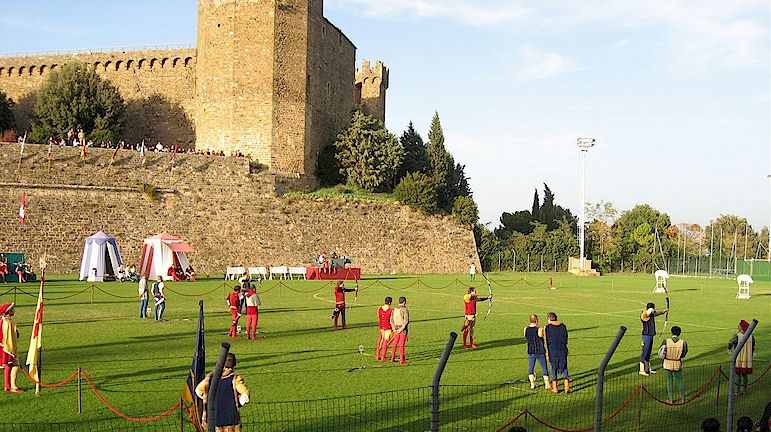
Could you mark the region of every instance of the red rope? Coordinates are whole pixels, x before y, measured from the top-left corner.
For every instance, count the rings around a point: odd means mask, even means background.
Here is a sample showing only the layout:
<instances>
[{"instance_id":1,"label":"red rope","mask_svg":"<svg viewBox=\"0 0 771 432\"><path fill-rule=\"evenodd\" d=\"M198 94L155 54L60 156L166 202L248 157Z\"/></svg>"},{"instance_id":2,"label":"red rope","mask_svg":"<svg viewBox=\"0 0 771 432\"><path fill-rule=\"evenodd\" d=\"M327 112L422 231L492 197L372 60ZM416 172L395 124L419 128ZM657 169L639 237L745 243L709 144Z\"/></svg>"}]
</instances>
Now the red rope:
<instances>
[{"instance_id":1,"label":"red rope","mask_svg":"<svg viewBox=\"0 0 771 432\"><path fill-rule=\"evenodd\" d=\"M548 428L555 430L559 432L588 432L593 430L594 428L593 426L588 428L576 430L564 429L551 425L545 422L534 415L528 411L528 415L534 419L535 421Z\"/></svg>"},{"instance_id":2,"label":"red rope","mask_svg":"<svg viewBox=\"0 0 771 432\"><path fill-rule=\"evenodd\" d=\"M517 421L522 416L527 414L526 410L519 414L503 426L496 430L495 432L501 432L503 431Z\"/></svg>"},{"instance_id":3,"label":"red rope","mask_svg":"<svg viewBox=\"0 0 771 432\"><path fill-rule=\"evenodd\" d=\"M639 385L636 388L620 406L617 410L602 420L602 425L607 423L623 411L640 391L645 386ZM588 432L593 430L595 428L592 426L587 428L575 430L564 429L548 424L542 420L538 418L530 412L526 410L529 416L531 417L539 423L548 428L561 432Z\"/></svg>"},{"instance_id":4,"label":"red rope","mask_svg":"<svg viewBox=\"0 0 771 432\"><path fill-rule=\"evenodd\" d=\"M22 368L20 368L24 375L26 375L32 382L45 388L56 388L65 385L74 379L78 374L77 369L70 377L63 381L57 383L51 384L45 384L34 379L29 373L29 372Z\"/></svg>"},{"instance_id":5,"label":"red rope","mask_svg":"<svg viewBox=\"0 0 771 432\"><path fill-rule=\"evenodd\" d=\"M157 420L168 415L178 408L179 408L181 402L179 401L173 406L164 412L153 417L138 418L129 416L122 413L110 405L102 395L98 391L85 371L81 369L81 372L94 393L107 408L114 413L122 418L136 422L148 422Z\"/></svg>"},{"instance_id":6,"label":"red rope","mask_svg":"<svg viewBox=\"0 0 771 432\"><path fill-rule=\"evenodd\" d=\"M670 404L665 401L660 399L655 396L644 386L642 388L644 392L654 400L660 403L667 405L685 405L694 401L706 392L720 373L722 373L722 368L719 366L707 383L693 396L689 398L684 402Z\"/></svg>"},{"instance_id":7,"label":"red rope","mask_svg":"<svg viewBox=\"0 0 771 432\"><path fill-rule=\"evenodd\" d=\"M754 380L751 382L747 384L747 386L751 386L758 383L760 381L761 381L771 368L771 362L768 367ZM726 380L730 380L730 377L726 373L721 370L722 375Z\"/></svg>"}]
</instances>

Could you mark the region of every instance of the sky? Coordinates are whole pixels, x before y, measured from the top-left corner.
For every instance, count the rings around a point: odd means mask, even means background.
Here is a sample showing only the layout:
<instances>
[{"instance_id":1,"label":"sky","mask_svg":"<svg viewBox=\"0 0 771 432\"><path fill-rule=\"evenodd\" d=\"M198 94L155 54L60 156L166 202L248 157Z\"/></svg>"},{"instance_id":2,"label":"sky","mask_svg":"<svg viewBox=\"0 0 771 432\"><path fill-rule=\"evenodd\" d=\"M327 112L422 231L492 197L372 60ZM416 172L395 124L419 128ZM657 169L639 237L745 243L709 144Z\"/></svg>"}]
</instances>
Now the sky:
<instances>
[{"instance_id":1,"label":"sky","mask_svg":"<svg viewBox=\"0 0 771 432\"><path fill-rule=\"evenodd\" d=\"M725 213L747 218L755 230L769 223L771 208L771 72L769 67L771 3L766 0L603 0L589 1L461 0L325 0L325 16L356 44L358 65L363 59L382 60L390 70L390 86L387 93L386 127L399 137L411 120L425 140L433 113L440 115L447 148L464 167L480 212L480 222L496 228L502 213L531 208L534 190L548 184L557 202L577 214L580 207L580 158L576 143L578 137L596 138L596 146L586 154L586 202L610 201L620 212L644 203L669 214L673 223L707 223ZM197 0L89 0L53 1L7 1L0 16L0 54L195 44Z\"/></svg>"}]
</instances>

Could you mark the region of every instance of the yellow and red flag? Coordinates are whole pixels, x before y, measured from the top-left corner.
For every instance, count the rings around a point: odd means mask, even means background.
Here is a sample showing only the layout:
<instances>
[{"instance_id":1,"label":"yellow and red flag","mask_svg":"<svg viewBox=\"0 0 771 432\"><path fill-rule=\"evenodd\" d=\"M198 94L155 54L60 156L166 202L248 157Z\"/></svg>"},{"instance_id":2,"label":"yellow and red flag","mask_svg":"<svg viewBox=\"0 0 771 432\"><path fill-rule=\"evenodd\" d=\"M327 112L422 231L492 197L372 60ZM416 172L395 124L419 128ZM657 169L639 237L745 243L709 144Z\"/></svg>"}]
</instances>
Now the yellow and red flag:
<instances>
[{"instance_id":1,"label":"yellow and red flag","mask_svg":"<svg viewBox=\"0 0 771 432\"><path fill-rule=\"evenodd\" d=\"M43 307L43 297L45 278L44 272L41 276L41 281L35 316L26 363L28 366L30 376L37 382L40 382L40 365L42 341ZM36 389L35 393L39 394L40 390L40 386L36 383Z\"/></svg>"},{"instance_id":2,"label":"yellow and red flag","mask_svg":"<svg viewBox=\"0 0 771 432\"><path fill-rule=\"evenodd\" d=\"M88 153L87 146L85 142L84 142L81 148L81 155L80 153L81 160L85 161L86 157Z\"/></svg>"}]
</instances>

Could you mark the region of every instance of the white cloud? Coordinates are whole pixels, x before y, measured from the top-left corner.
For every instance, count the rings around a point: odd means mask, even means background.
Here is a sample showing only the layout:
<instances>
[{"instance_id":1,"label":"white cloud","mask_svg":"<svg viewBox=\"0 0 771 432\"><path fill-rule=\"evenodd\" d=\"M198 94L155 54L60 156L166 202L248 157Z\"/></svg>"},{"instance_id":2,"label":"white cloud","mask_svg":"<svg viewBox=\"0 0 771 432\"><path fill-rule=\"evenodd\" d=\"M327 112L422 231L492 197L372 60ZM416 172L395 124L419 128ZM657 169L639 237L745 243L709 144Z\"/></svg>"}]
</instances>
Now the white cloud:
<instances>
[{"instance_id":1,"label":"white cloud","mask_svg":"<svg viewBox=\"0 0 771 432\"><path fill-rule=\"evenodd\" d=\"M378 18L396 20L419 19L449 19L464 25L479 26L504 25L514 31L563 32L579 31L585 28L604 28L620 30L638 29L665 34L666 49L672 59L676 59L684 65L694 67L732 67L765 62L768 56L769 42L768 18L771 6L767 0L737 0L733 1L707 0L700 2L685 0L602 0L575 2L566 0L550 2L536 2L520 0L395 0L329 0L329 7ZM627 40L623 39L615 44L626 46Z\"/></svg>"},{"instance_id":2,"label":"white cloud","mask_svg":"<svg viewBox=\"0 0 771 432\"><path fill-rule=\"evenodd\" d=\"M528 44L523 44L520 48L520 52L524 61L524 65L521 71L522 78L534 80L547 78L565 73L573 69L575 62L569 57L553 52L544 52L537 49Z\"/></svg>"}]
</instances>

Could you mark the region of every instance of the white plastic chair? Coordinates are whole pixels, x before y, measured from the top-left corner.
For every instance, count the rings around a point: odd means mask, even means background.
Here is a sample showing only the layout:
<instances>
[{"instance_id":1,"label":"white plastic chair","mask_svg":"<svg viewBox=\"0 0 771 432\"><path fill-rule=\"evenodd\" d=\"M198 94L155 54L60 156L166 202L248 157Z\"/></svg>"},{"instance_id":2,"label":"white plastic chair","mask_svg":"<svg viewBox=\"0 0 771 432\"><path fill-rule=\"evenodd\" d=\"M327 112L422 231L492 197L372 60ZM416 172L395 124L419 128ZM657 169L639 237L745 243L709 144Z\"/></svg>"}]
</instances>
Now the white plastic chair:
<instances>
[{"instance_id":1,"label":"white plastic chair","mask_svg":"<svg viewBox=\"0 0 771 432\"><path fill-rule=\"evenodd\" d=\"M751 299L750 292L750 287L753 282L752 278L746 274L742 274L737 277L738 291L736 297L738 299Z\"/></svg>"},{"instance_id":2,"label":"white plastic chair","mask_svg":"<svg viewBox=\"0 0 771 432\"><path fill-rule=\"evenodd\" d=\"M653 292L656 293L667 293L667 287L666 282L669 277L668 272L662 269L661 270L657 270L654 274L656 282L656 285Z\"/></svg>"}]
</instances>

